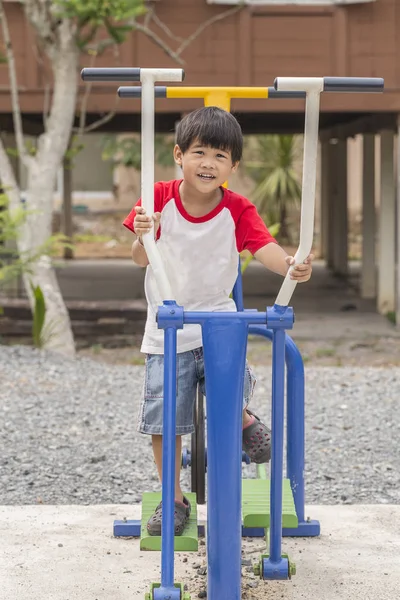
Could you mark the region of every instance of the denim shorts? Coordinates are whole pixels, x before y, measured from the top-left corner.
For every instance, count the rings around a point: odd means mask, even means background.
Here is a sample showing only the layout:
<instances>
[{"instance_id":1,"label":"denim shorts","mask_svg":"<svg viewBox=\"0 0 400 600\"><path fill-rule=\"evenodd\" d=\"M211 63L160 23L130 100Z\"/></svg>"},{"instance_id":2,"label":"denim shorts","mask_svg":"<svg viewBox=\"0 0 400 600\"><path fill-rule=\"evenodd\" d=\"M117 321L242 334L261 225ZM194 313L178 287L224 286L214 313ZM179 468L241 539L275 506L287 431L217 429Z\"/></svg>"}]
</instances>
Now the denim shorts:
<instances>
[{"instance_id":1,"label":"denim shorts","mask_svg":"<svg viewBox=\"0 0 400 600\"><path fill-rule=\"evenodd\" d=\"M177 354L177 392L176 435L187 435L194 431L193 416L198 384L201 391L205 396L205 384L203 350L201 347L193 350ZM138 431L142 433L156 435L162 434L163 414L163 372L164 354L147 354L146 359L144 388L142 402L139 415ZM252 397L256 381L255 377L246 361L244 380L244 390L243 407L247 406Z\"/></svg>"}]
</instances>

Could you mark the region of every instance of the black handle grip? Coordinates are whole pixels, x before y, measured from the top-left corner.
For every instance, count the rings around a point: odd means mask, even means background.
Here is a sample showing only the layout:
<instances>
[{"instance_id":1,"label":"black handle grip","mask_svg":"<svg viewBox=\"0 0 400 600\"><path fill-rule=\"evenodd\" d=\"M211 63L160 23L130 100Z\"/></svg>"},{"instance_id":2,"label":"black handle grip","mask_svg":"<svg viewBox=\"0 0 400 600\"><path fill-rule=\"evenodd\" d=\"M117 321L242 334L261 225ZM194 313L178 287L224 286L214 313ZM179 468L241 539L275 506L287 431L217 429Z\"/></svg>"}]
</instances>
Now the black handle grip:
<instances>
[{"instance_id":1,"label":"black handle grip","mask_svg":"<svg viewBox=\"0 0 400 600\"><path fill-rule=\"evenodd\" d=\"M117 91L119 97L124 98L141 98L142 92L142 86L120 86ZM154 86L155 98L167 98L167 86Z\"/></svg>"},{"instance_id":2,"label":"black handle grip","mask_svg":"<svg viewBox=\"0 0 400 600\"><path fill-rule=\"evenodd\" d=\"M384 78L353 77L324 77L324 91L329 92L382 92L384 88Z\"/></svg>"},{"instance_id":3,"label":"black handle grip","mask_svg":"<svg viewBox=\"0 0 400 600\"><path fill-rule=\"evenodd\" d=\"M82 68L81 75L82 80L91 82L96 81L113 82L130 81L128 82L140 81L140 68L121 67L117 68Z\"/></svg>"},{"instance_id":4,"label":"black handle grip","mask_svg":"<svg viewBox=\"0 0 400 600\"><path fill-rule=\"evenodd\" d=\"M288 99L305 98L306 96L306 92L300 91L279 91L277 90L273 87L268 87L268 98L275 99L285 98Z\"/></svg>"},{"instance_id":5,"label":"black handle grip","mask_svg":"<svg viewBox=\"0 0 400 600\"><path fill-rule=\"evenodd\" d=\"M304 98L306 97L306 93L301 91L277 91L272 87L268 87L268 98L274 99L285 98L289 99ZM124 98L141 98L141 94L142 86L120 86L117 91L119 97ZM160 98L167 98L167 86L155 86L154 89L155 93L155 97Z\"/></svg>"}]
</instances>

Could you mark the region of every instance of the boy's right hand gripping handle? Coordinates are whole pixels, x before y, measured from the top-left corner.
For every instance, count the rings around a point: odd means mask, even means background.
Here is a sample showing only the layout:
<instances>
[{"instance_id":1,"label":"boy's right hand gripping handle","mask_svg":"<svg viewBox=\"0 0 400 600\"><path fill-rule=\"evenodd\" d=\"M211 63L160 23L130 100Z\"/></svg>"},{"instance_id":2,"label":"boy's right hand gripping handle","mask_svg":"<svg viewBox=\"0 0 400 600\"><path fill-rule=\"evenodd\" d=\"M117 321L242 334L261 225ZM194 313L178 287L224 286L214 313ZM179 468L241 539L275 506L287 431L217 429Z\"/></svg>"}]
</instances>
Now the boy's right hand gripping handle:
<instances>
[{"instance_id":1,"label":"boy's right hand gripping handle","mask_svg":"<svg viewBox=\"0 0 400 600\"><path fill-rule=\"evenodd\" d=\"M299 247L294 256L295 264L289 269L276 299L275 304L279 306L288 306L289 302L296 287L297 283L290 278L290 273L295 265L303 262L311 251L313 240L314 217L315 207L315 194L317 166L319 112L320 96L321 92L382 92L384 88L384 80L380 78L329 77L321 78L284 77L275 79L274 86L276 90L289 91L306 91L306 99L303 172L301 214Z\"/></svg>"}]
</instances>

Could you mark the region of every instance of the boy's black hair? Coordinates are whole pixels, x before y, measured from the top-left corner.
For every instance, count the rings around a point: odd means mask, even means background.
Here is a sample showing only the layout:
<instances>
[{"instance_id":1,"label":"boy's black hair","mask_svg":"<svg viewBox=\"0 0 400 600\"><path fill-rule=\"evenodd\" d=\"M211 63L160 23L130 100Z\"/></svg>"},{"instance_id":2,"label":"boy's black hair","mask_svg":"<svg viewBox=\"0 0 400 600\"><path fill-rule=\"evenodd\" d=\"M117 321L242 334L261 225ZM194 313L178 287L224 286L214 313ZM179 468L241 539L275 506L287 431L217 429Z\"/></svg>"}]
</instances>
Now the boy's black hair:
<instances>
[{"instance_id":1,"label":"boy's black hair","mask_svg":"<svg viewBox=\"0 0 400 600\"><path fill-rule=\"evenodd\" d=\"M176 143L184 154L193 142L197 141L202 145L221 150L231 152L232 162L235 163L241 159L243 148L243 137L241 128L235 117L230 113L224 110L214 106L203 107L192 112L187 115L179 122L176 132Z\"/></svg>"}]
</instances>

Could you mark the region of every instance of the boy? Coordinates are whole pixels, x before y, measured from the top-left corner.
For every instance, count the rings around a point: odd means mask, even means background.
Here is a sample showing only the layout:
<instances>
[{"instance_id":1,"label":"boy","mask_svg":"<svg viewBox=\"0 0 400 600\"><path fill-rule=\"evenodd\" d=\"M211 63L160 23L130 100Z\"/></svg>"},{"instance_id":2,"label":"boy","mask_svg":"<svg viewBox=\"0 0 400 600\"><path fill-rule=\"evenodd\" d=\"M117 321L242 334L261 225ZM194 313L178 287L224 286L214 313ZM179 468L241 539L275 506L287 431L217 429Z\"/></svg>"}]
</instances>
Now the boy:
<instances>
[{"instance_id":1,"label":"boy","mask_svg":"<svg viewBox=\"0 0 400 600\"><path fill-rule=\"evenodd\" d=\"M139 200L124 222L125 226L138 236L132 246L132 259L137 265L146 266L145 290L148 303L147 320L141 350L146 356L144 395L139 418L139 432L151 434L155 461L161 481L162 455L163 351L163 331L157 328L156 320L157 308L163 300L158 294L154 276L143 245L142 236L151 232L155 236L176 301L188 311L235 311L236 307L230 295L236 280L239 253L246 248L267 268L284 276L294 259L289 257L270 234L255 207L249 200L220 186L237 170L242 155L243 139L240 125L230 113L215 107L204 107L189 114L178 124L174 160L183 170L183 179L178 181L160 182L155 185L154 215L146 215ZM190 504L183 494L180 485L181 436L193 432L193 409L198 383L204 392L204 371L201 329L200 325L185 325L184 329L177 332L177 384L175 510L175 535L181 535L190 514ZM247 407L253 393L255 378L246 364L243 405L243 448L253 462L264 463L270 460L270 430ZM296 266L292 276L298 283L310 279L312 254L303 264ZM147 523L147 530L152 535L161 535L161 503Z\"/></svg>"}]
</instances>

